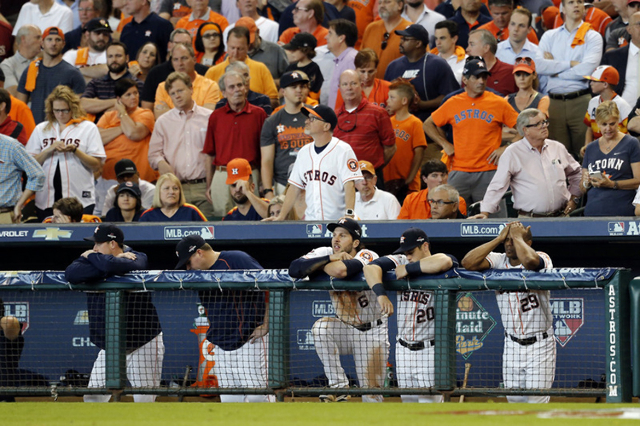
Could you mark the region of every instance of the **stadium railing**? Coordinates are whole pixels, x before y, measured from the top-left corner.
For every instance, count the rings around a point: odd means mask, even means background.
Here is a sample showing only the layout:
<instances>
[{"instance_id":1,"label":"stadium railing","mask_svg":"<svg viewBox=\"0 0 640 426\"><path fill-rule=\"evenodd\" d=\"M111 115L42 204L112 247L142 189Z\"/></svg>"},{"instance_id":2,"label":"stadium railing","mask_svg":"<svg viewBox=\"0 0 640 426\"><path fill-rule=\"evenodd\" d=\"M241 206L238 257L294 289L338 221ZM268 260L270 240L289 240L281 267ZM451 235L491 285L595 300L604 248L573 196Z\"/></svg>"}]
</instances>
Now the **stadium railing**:
<instances>
[{"instance_id":1,"label":"stadium railing","mask_svg":"<svg viewBox=\"0 0 640 426\"><path fill-rule=\"evenodd\" d=\"M17 316L23 324L25 347L20 364L21 369L34 373L48 381L22 383L17 387L0 387L0 395L28 396L35 395L61 396L111 393L117 401L122 394L150 394L178 396L233 394L276 394L281 401L286 395L313 396L324 394L372 395L444 394L446 399L458 395L477 396L533 395L606 397L607 402L628 402L640 389L632 387L631 348L631 327L629 285L631 278L628 269L558 269L535 272L516 270L477 273L455 268L439 276L424 276L410 281L397 279L390 273L384 284L395 305L394 291L429 290L435 294L435 387L431 389L397 389L391 379L386 388L329 389L312 342L303 337L317 317L333 315L326 290L362 290L367 288L363 280L345 281L320 277L311 281L293 281L285 270L221 272L207 271L143 271L113 278L99 284L71 286L60 272L22 272L0 273L0 297L5 301L5 314ZM198 334L197 291L248 290L269 291L269 312L268 387L263 389L198 387L201 348L188 331ZM503 333L499 333L501 323L495 306L482 308L495 302L494 291L535 290L552 290L552 295L562 296L555 306L574 306L576 315L554 317L554 321L569 318L569 339L585 339L568 359L559 359L556 380L551 389L504 389L501 385L501 361ZM151 291L161 320L166 348L162 385L157 388L134 388L127 386L124 344L126 317L122 308L124 300L131 291ZM86 388L86 379L98 350L88 342L88 320L84 295L85 291L104 291L107 296L106 337L106 388ZM472 351L460 335L459 319L477 308L486 312L476 318L492 318L493 324L484 328ZM599 372L605 375L603 384L591 379L580 380L582 373L594 375ZM390 318L391 360L395 345L395 319ZM465 366L471 360L474 366L468 381L463 379ZM574 298L566 298L573 292L587 292ZM353 369L345 359L349 377L353 376ZM586 321L594 328L590 331L581 323ZM72 381L71 376L85 378Z\"/></svg>"}]
</instances>

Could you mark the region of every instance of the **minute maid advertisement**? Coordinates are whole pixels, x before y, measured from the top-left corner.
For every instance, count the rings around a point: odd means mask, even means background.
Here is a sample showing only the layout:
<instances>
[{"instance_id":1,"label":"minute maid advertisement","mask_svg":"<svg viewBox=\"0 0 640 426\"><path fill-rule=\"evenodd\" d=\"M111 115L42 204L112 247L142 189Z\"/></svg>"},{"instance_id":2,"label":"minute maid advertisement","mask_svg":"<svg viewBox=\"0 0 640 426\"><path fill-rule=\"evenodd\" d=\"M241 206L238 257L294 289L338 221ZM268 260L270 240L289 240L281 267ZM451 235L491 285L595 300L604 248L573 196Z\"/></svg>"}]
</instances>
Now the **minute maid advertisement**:
<instances>
[{"instance_id":1,"label":"minute maid advertisement","mask_svg":"<svg viewBox=\"0 0 640 426\"><path fill-rule=\"evenodd\" d=\"M469 358L473 352L482 348L484 344L484 340L495 326L497 322L479 302L472 293L458 293L457 299L456 316L456 350L465 360Z\"/></svg>"}]
</instances>

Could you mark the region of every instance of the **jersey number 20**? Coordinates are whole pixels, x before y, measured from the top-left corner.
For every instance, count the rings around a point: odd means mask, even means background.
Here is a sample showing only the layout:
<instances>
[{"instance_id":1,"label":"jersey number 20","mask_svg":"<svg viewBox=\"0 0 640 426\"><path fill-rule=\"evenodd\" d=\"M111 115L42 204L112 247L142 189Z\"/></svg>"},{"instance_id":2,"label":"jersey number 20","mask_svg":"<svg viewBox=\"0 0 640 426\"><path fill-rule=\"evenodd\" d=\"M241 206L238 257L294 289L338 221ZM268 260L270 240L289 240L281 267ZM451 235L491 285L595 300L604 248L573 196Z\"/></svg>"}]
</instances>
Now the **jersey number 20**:
<instances>
[{"instance_id":1,"label":"jersey number 20","mask_svg":"<svg viewBox=\"0 0 640 426\"><path fill-rule=\"evenodd\" d=\"M433 307L430 307L426 309L418 309L416 318L416 322L419 323L423 323L427 321L427 320L431 321L435 318L434 309Z\"/></svg>"}]
</instances>

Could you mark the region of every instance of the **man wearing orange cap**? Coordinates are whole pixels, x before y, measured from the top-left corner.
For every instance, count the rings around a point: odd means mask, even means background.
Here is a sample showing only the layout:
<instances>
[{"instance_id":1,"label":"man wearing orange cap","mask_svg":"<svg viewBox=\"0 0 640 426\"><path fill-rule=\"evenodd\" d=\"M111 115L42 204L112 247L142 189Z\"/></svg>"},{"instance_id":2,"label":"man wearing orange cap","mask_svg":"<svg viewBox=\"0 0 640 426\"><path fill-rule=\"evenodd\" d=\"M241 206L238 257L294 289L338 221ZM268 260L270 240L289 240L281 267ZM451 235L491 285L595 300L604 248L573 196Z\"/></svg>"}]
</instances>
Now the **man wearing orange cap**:
<instances>
[{"instance_id":1,"label":"man wearing orange cap","mask_svg":"<svg viewBox=\"0 0 640 426\"><path fill-rule=\"evenodd\" d=\"M43 32L42 43L42 59L35 59L24 71L19 81L17 98L25 103L31 100L32 111L36 124L45 120L44 108L45 100L57 85L65 85L71 88L76 94L82 94L85 89L85 80L79 70L72 65L62 60L62 52L65 42L63 30L56 27L50 27Z\"/></svg>"},{"instance_id":2,"label":"man wearing orange cap","mask_svg":"<svg viewBox=\"0 0 640 426\"><path fill-rule=\"evenodd\" d=\"M175 24L175 28L186 28L194 39L199 26L206 22L213 22L218 24L223 31L229 24L228 20L223 16L210 9L209 4L209 0L191 0L189 3L192 9L192 13L183 17Z\"/></svg>"},{"instance_id":3,"label":"man wearing orange cap","mask_svg":"<svg viewBox=\"0 0 640 426\"><path fill-rule=\"evenodd\" d=\"M375 169L371 163L367 161L360 161L359 164L364 179L356 180L355 184L358 194L356 194L355 211L360 220L393 220L397 218L401 208L400 204L395 196L388 192L376 188L377 177Z\"/></svg>"},{"instance_id":4,"label":"man wearing orange cap","mask_svg":"<svg viewBox=\"0 0 640 426\"><path fill-rule=\"evenodd\" d=\"M590 101L584 119L584 124L588 127L586 133L584 146L581 150L581 156L583 156L587 145L602 136L601 130L596 122L596 109L601 102L608 101L613 101L618 106L620 118L619 127L620 132L627 133L627 119L632 109L629 103L615 92L616 87L619 82L619 73L614 67L607 65L602 65L597 67L593 73L589 76L584 76L585 79L590 80L591 92L596 95Z\"/></svg>"},{"instance_id":5,"label":"man wearing orange cap","mask_svg":"<svg viewBox=\"0 0 640 426\"><path fill-rule=\"evenodd\" d=\"M252 177L252 168L248 161L242 158L236 158L227 163L227 174L226 183L229 188L229 192L232 199L236 206L227 213L222 220L227 221L259 221L268 216L268 200L262 199L255 195L255 184Z\"/></svg>"},{"instance_id":6,"label":"man wearing orange cap","mask_svg":"<svg viewBox=\"0 0 640 426\"><path fill-rule=\"evenodd\" d=\"M251 42L249 46L248 55L252 60L264 64L269 70L274 80L278 80L287 68L288 64L287 56L284 49L275 42L269 41L262 37L262 30L257 26L257 22L252 17L241 17L235 24L236 27L240 26L249 29Z\"/></svg>"}]
</instances>

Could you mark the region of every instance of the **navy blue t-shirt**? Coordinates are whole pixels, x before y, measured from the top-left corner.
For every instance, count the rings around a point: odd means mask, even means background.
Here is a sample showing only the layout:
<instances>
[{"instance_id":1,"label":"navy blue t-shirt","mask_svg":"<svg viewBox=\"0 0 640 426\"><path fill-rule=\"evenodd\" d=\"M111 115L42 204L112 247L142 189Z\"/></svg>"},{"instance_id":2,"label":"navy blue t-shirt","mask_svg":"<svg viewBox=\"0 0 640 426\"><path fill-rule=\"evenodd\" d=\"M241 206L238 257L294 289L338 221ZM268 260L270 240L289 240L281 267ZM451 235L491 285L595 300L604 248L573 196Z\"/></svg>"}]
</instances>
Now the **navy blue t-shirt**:
<instances>
[{"instance_id":1,"label":"navy blue t-shirt","mask_svg":"<svg viewBox=\"0 0 640 426\"><path fill-rule=\"evenodd\" d=\"M266 308L265 301L265 293L261 291L251 291L214 290L199 292L201 303L205 307L210 325L207 335L208 340L226 351L236 350L245 344L256 327L263 323ZM241 251L221 251L217 261L211 266L209 270L234 270L263 269L261 265L251 256Z\"/></svg>"},{"instance_id":2,"label":"navy blue t-shirt","mask_svg":"<svg viewBox=\"0 0 640 426\"><path fill-rule=\"evenodd\" d=\"M640 142L635 138L626 134L612 151L606 154L601 151L597 140L587 146L582 166L590 173L600 171L608 176L613 181L625 180L634 178L631 164L640 162ZM607 188L598 188L592 187L588 192L584 215L589 216L634 216L633 200L637 190L626 190Z\"/></svg>"},{"instance_id":3,"label":"navy blue t-shirt","mask_svg":"<svg viewBox=\"0 0 640 426\"><path fill-rule=\"evenodd\" d=\"M244 215L239 211L237 207L235 207L227 213L228 214L221 219L224 221L261 221L263 218L256 211L252 205L246 215Z\"/></svg>"},{"instance_id":4,"label":"navy blue t-shirt","mask_svg":"<svg viewBox=\"0 0 640 426\"><path fill-rule=\"evenodd\" d=\"M386 70L384 79L390 82L400 77L409 80L416 90L421 100L426 101L436 98L441 95L445 96L450 93L460 88L460 87L450 67L445 60L436 55L431 54L427 54L415 62L410 62L405 55L391 62L388 66ZM429 117L430 111L424 110L414 112L415 115L423 121Z\"/></svg>"},{"instance_id":5,"label":"navy blue t-shirt","mask_svg":"<svg viewBox=\"0 0 640 426\"><path fill-rule=\"evenodd\" d=\"M133 19L124 26L119 40L127 46L128 52L130 58L135 58L139 49L148 42L154 42L158 49L158 56L161 58L167 58L167 47L171 33L174 29L172 24L167 20L160 17L154 11L139 23Z\"/></svg>"}]
</instances>

